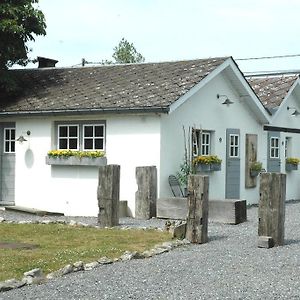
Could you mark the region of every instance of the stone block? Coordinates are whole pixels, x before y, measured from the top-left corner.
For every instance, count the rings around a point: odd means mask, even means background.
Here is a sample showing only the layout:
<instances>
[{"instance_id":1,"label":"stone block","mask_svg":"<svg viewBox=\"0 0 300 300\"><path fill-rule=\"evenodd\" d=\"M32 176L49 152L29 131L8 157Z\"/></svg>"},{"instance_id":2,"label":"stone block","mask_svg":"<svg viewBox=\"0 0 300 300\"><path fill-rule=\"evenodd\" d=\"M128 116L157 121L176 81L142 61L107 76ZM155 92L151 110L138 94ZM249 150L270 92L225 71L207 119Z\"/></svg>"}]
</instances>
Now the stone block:
<instances>
[{"instance_id":1,"label":"stone block","mask_svg":"<svg viewBox=\"0 0 300 300\"><path fill-rule=\"evenodd\" d=\"M274 247L274 241L272 237L268 236L259 236L258 241L258 247L261 248L270 248Z\"/></svg>"},{"instance_id":2,"label":"stone block","mask_svg":"<svg viewBox=\"0 0 300 300\"><path fill-rule=\"evenodd\" d=\"M175 219L184 220L187 218L188 206L188 202L187 198L175 197L171 197L167 198L159 198L157 202L157 217L160 218Z\"/></svg>"},{"instance_id":3,"label":"stone block","mask_svg":"<svg viewBox=\"0 0 300 300\"><path fill-rule=\"evenodd\" d=\"M247 221L247 213L246 200L232 199L227 199L225 200L209 200L208 205L209 205L208 216L210 221L231 224L238 224ZM182 220L186 220L187 216L188 208L188 202L187 198L170 197L168 198L159 198L157 202L157 217L162 218Z\"/></svg>"},{"instance_id":4,"label":"stone block","mask_svg":"<svg viewBox=\"0 0 300 300\"><path fill-rule=\"evenodd\" d=\"M209 203L209 219L210 221L223 223L230 224L238 224L246 221L247 219L247 213L246 200L232 199L227 199L225 200L210 200Z\"/></svg>"},{"instance_id":5,"label":"stone block","mask_svg":"<svg viewBox=\"0 0 300 300\"><path fill-rule=\"evenodd\" d=\"M128 201L124 200L120 200L122 201L119 201L119 217L122 218L127 217L128 215L128 211L127 213L128 207Z\"/></svg>"},{"instance_id":6,"label":"stone block","mask_svg":"<svg viewBox=\"0 0 300 300\"><path fill-rule=\"evenodd\" d=\"M171 226L169 230L169 231L172 235L172 238L180 239L184 239L186 235L186 223L183 223L175 226Z\"/></svg>"}]
</instances>

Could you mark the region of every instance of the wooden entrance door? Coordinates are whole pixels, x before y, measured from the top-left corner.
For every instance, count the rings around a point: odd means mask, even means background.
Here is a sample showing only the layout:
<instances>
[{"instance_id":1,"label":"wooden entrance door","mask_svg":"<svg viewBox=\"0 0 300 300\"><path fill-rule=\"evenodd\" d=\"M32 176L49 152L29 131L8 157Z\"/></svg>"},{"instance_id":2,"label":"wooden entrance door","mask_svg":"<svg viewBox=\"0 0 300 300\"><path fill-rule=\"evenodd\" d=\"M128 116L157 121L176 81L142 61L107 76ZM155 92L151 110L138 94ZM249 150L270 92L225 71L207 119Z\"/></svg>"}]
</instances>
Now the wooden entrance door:
<instances>
[{"instance_id":1,"label":"wooden entrance door","mask_svg":"<svg viewBox=\"0 0 300 300\"><path fill-rule=\"evenodd\" d=\"M227 129L226 132L226 174L225 197L227 199L240 199L240 129Z\"/></svg>"},{"instance_id":2,"label":"wooden entrance door","mask_svg":"<svg viewBox=\"0 0 300 300\"><path fill-rule=\"evenodd\" d=\"M0 187L0 205L13 205L15 198L15 123L2 123L0 126Z\"/></svg>"},{"instance_id":3,"label":"wooden entrance door","mask_svg":"<svg viewBox=\"0 0 300 300\"><path fill-rule=\"evenodd\" d=\"M279 173L280 171L280 164L281 166L280 157L280 132L270 132L272 131L268 132L268 151L267 156L268 154L267 165L267 171L270 172L274 172Z\"/></svg>"}]
</instances>

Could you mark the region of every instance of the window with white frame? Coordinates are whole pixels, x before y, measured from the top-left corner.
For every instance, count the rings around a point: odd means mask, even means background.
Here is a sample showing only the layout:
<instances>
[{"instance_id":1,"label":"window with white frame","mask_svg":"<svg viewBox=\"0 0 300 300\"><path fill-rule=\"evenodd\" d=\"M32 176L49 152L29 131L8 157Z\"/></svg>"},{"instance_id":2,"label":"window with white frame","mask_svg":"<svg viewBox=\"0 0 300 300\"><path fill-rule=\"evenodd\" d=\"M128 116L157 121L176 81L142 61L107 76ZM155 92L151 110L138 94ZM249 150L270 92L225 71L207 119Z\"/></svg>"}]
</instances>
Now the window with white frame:
<instances>
[{"instance_id":1,"label":"window with white frame","mask_svg":"<svg viewBox=\"0 0 300 300\"><path fill-rule=\"evenodd\" d=\"M230 139L229 146L229 156L234 158L235 157L239 157L239 135L235 134L230 134L229 139Z\"/></svg>"},{"instance_id":2,"label":"window with white frame","mask_svg":"<svg viewBox=\"0 0 300 300\"><path fill-rule=\"evenodd\" d=\"M67 149L74 150L79 150L79 126L77 125L58 125L58 149L62 149L63 150Z\"/></svg>"},{"instance_id":3,"label":"window with white frame","mask_svg":"<svg viewBox=\"0 0 300 300\"><path fill-rule=\"evenodd\" d=\"M271 137L270 140L270 158L279 158L279 138L277 137Z\"/></svg>"},{"instance_id":4,"label":"window with white frame","mask_svg":"<svg viewBox=\"0 0 300 300\"><path fill-rule=\"evenodd\" d=\"M210 133L208 132L204 132L202 133L201 144L201 155L210 155Z\"/></svg>"},{"instance_id":5,"label":"window with white frame","mask_svg":"<svg viewBox=\"0 0 300 300\"><path fill-rule=\"evenodd\" d=\"M15 153L15 128L4 128L4 153Z\"/></svg>"},{"instance_id":6,"label":"window with white frame","mask_svg":"<svg viewBox=\"0 0 300 300\"><path fill-rule=\"evenodd\" d=\"M77 123L69 123L57 124L57 149L62 150L71 150L94 151L98 150L101 151L105 151L105 125L102 121L100 125L95 122L91 123L85 122L79 122Z\"/></svg>"},{"instance_id":7,"label":"window with white frame","mask_svg":"<svg viewBox=\"0 0 300 300\"><path fill-rule=\"evenodd\" d=\"M104 150L104 125L83 125L83 150Z\"/></svg>"},{"instance_id":8,"label":"window with white frame","mask_svg":"<svg viewBox=\"0 0 300 300\"><path fill-rule=\"evenodd\" d=\"M285 140L285 158L293 156L292 155L292 137L286 137Z\"/></svg>"},{"instance_id":9,"label":"window with white frame","mask_svg":"<svg viewBox=\"0 0 300 300\"><path fill-rule=\"evenodd\" d=\"M203 156L212 154L211 153L211 133L207 131L197 130L193 129L192 142L193 140L193 156L195 157L199 155L203 155Z\"/></svg>"}]
</instances>

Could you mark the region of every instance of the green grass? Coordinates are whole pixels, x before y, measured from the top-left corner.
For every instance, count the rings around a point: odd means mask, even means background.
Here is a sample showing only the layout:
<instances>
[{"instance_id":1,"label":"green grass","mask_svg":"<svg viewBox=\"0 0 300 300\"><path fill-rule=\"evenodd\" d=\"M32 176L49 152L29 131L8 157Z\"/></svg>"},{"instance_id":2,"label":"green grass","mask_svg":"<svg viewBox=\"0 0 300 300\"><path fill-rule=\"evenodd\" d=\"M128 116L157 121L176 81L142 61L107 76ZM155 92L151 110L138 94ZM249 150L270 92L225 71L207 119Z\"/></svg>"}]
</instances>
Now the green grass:
<instances>
[{"instance_id":1,"label":"green grass","mask_svg":"<svg viewBox=\"0 0 300 300\"><path fill-rule=\"evenodd\" d=\"M152 247L156 244L171 240L170 234L153 230L129 230L107 229L101 229L78 227L73 227L61 224L8 224L2 223L0 226L0 242L13 242L34 244L40 246L31 250L21 249L0 249L0 281L12 278L22 278L24 272L28 271L34 268L41 268L45 274L59 269L67 264L77 262L75 261L91 262L105 256L111 258L115 258L121 256L125 250L141 252Z\"/></svg>"}]
</instances>

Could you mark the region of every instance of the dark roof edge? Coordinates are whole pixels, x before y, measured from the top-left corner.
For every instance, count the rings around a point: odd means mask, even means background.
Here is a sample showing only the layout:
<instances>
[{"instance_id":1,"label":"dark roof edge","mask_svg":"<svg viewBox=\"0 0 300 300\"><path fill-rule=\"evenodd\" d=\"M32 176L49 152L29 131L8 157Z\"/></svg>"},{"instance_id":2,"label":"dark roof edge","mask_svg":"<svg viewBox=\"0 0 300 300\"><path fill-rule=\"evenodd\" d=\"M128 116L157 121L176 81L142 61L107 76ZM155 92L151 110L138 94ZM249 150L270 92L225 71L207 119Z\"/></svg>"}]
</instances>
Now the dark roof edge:
<instances>
[{"instance_id":1,"label":"dark roof edge","mask_svg":"<svg viewBox=\"0 0 300 300\"><path fill-rule=\"evenodd\" d=\"M257 98L261 104L262 106L265 110L270 116L272 115L270 111L263 103L256 93L251 85L247 79L247 76L242 72L237 63L233 58L231 55L231 58L233 62L244 79L246 83L252 91L253 93Z\"/></svg>"},{"instance_id":2,"label":"dark roof edge","mask_svg":"<svg viewBox=\"0 0 300 300\"><path fill-rule=\"evenodd\" d=\"M4 116L8 117L15 116L37 116L60 115L67 115L65 114L74 115L93 114L106 113L104 114L114 113L118 114L125 113L169 113L169 107L146 107L144 108L104 108L98 109L100 108L90 109L70 109L56 110L34 111L24 111L0 112L0 116Z\"/></svg>"}]
</instances>

